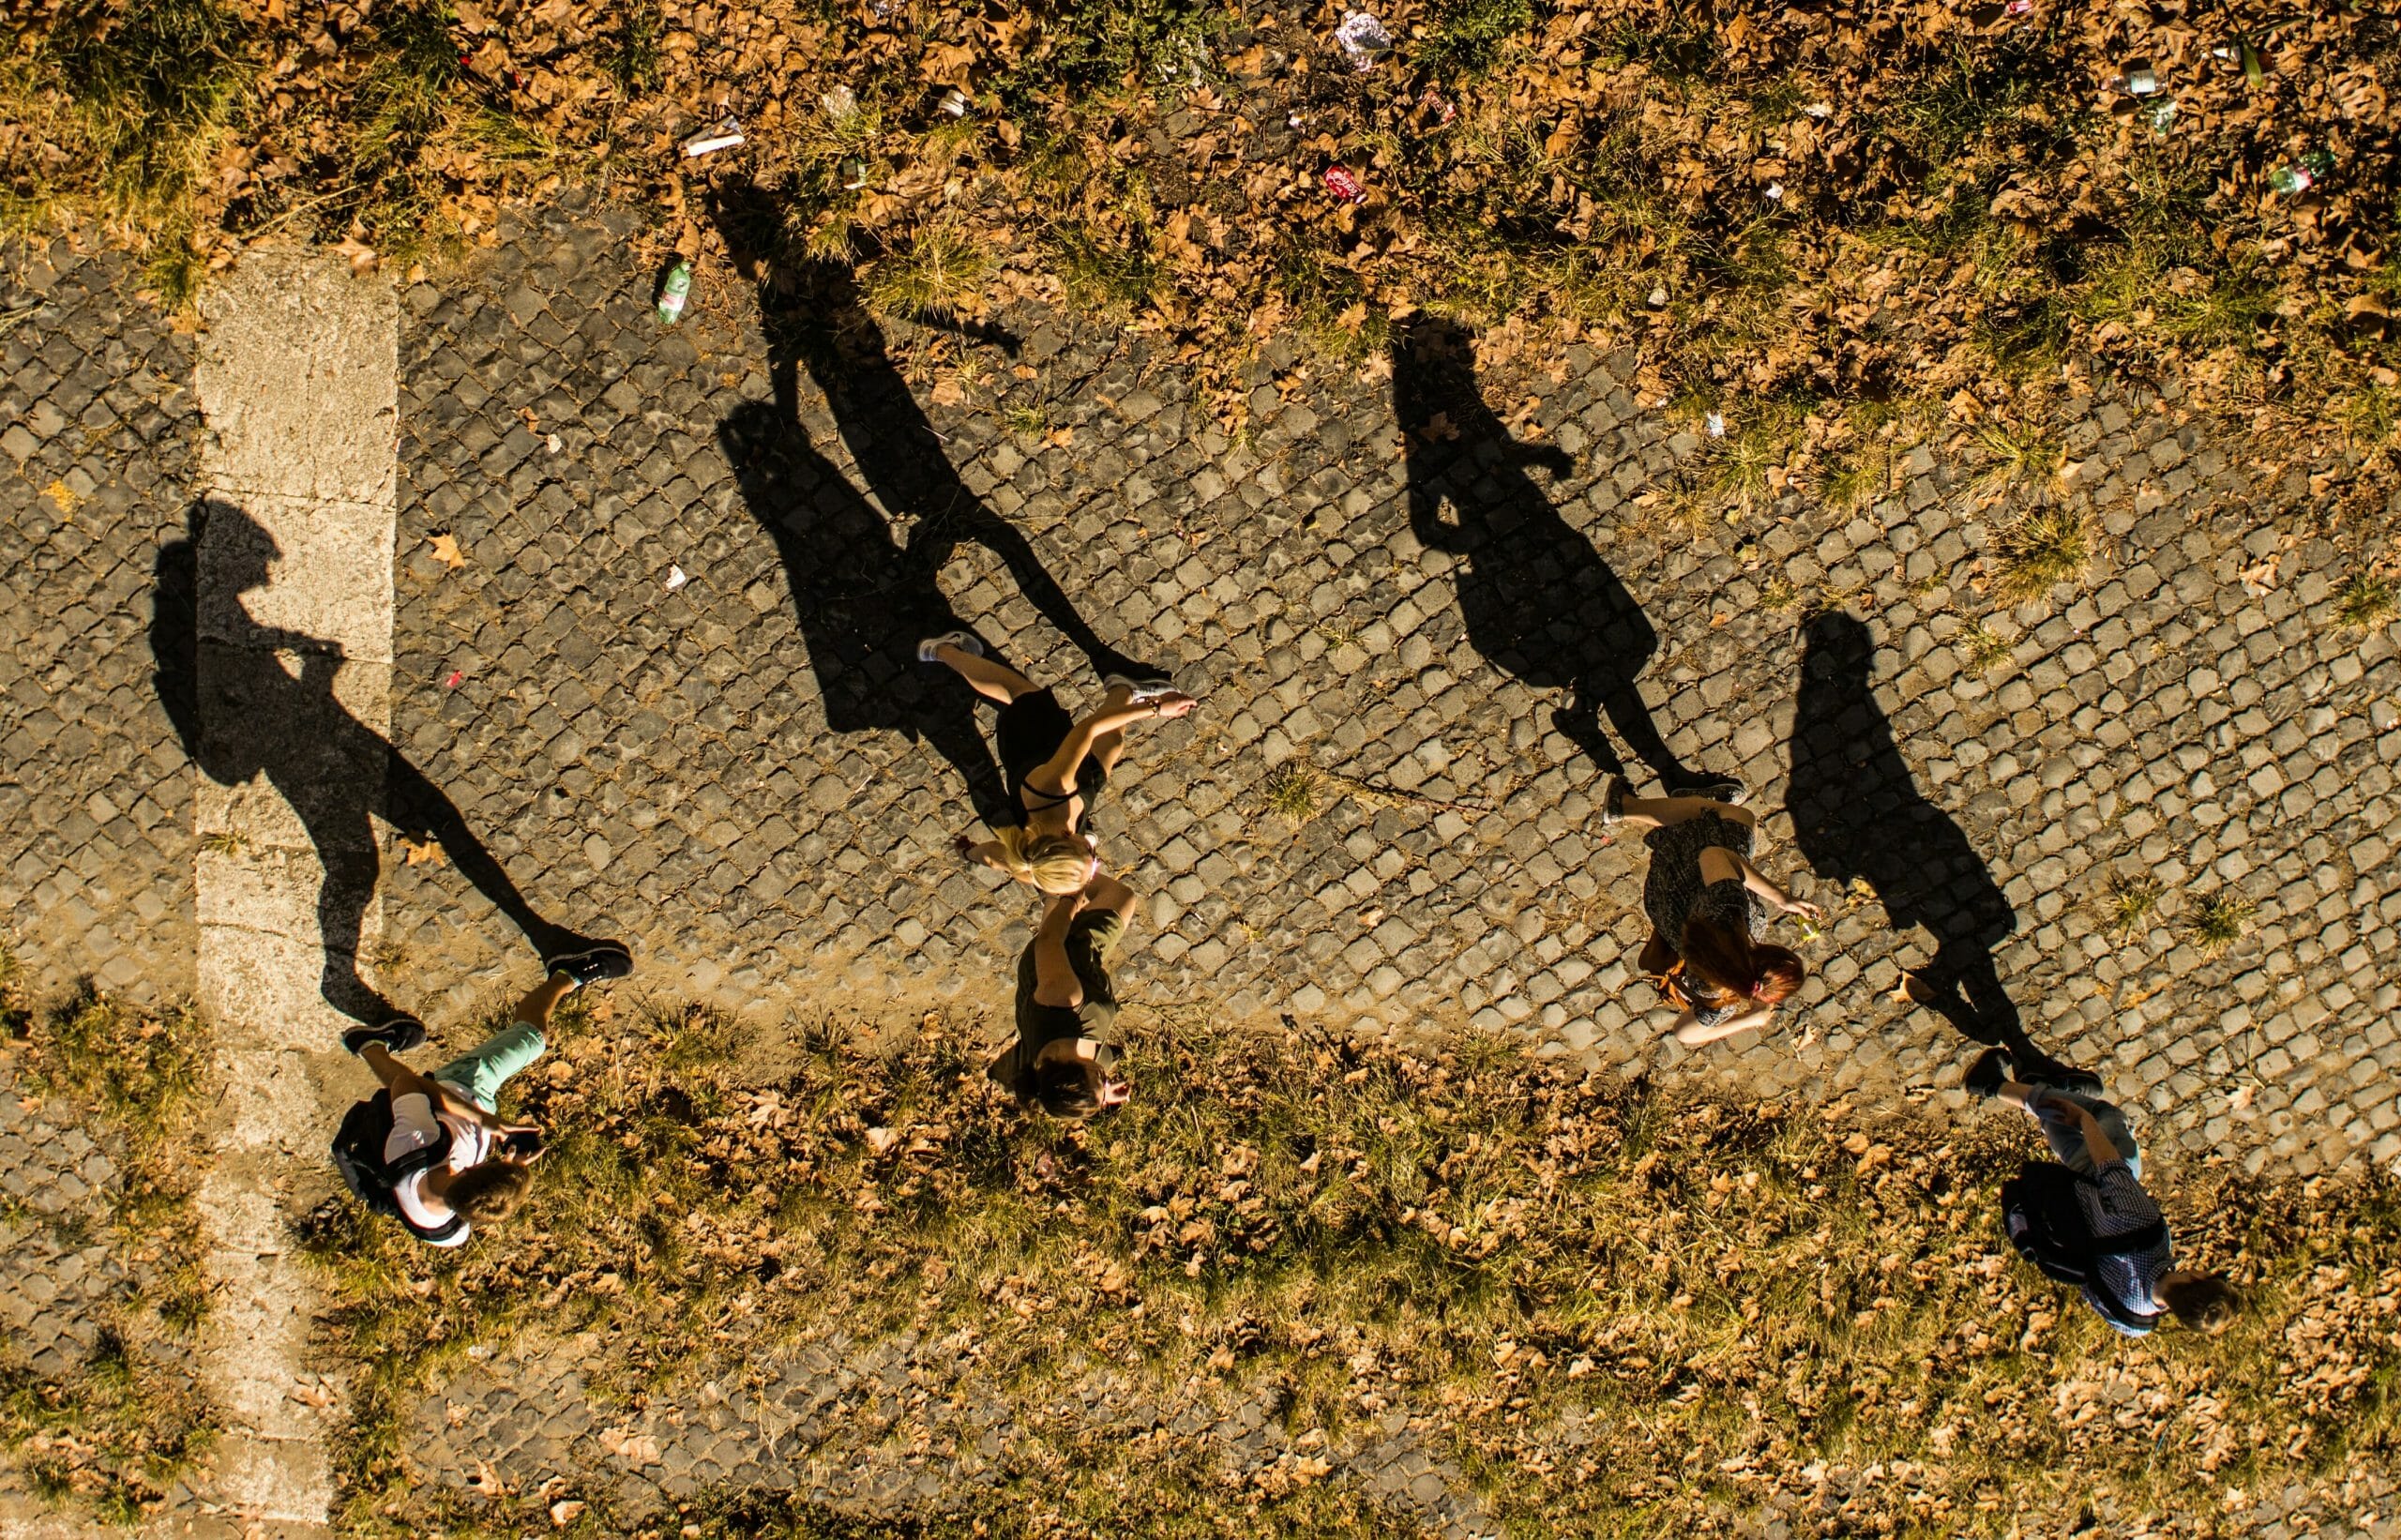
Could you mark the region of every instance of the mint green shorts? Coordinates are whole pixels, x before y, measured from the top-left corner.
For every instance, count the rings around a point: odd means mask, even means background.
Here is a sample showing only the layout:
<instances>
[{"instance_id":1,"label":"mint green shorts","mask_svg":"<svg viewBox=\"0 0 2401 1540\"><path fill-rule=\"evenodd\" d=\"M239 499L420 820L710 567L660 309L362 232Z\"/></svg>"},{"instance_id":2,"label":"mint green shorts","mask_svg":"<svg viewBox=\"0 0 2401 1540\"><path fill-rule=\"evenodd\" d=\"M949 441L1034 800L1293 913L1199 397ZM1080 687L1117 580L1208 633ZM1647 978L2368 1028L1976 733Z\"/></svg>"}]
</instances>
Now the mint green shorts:
<instances>
[{"instance_id":1,"label":"mint green shorts","mask_svg":"<svg viewBox=\"0 0 2401 1540\"><path fill-rule=\"evenodd\" d=\"M547 1047L540 1029L521 1020L501 1030L476 1049L434 1070L429 1078L461 1091L488 1111L496 1111L496 1099L503 1083L536 1060Z\"/></svg>"}]
</instances>

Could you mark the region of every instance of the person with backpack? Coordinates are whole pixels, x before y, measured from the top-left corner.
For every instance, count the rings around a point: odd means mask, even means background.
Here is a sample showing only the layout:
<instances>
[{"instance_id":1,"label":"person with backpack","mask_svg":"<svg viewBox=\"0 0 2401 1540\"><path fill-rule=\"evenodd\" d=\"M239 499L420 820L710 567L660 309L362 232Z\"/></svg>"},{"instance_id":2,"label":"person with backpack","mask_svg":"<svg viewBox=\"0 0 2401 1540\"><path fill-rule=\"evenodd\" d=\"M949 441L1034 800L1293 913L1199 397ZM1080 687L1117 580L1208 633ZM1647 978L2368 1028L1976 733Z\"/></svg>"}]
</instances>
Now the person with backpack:
<instances>
[{"instance_id":1,"label":"person with backpack","mask_svg":"<svg viewBox=\"0 0 2401 1540\"><path fill-rule=\"evenodd\" d=\"M1972 1094L2016 1107L2036 1120L2057 1161L2031 1161L2001 1188L2004 1228L2015 1248L2048 1276L2078 1288L2088 1305L2124 1336L2143 1336L2169 1313L2188 1327L2212 1334L2224 1329L2242 1309L2241 1295L2218 1275L2174 1267L2167 1226L2157 1204L2140 1185L2140 1152L2122 1110L2092 1095L2012 1079L2013 1060L2006 1049L1993 1049L1971 1065L1963 1083Z\"/></svg>"},{"instance_id":2,"label":"person with backpack","mask_svg":"<svg viewBox=\"0 0 2401 1540\"><path fill-rule=\"evenodd\" d=\"M558 1002L578 988L630 975L631 954L621 944L604 943L585 951L550 959L547 978L518 1004L511 1023L473 1050L422 1076L395 1057L425 1043L426 1028L411 1016L345 1033L343 1046L361 1059L379 1082L378 1092L350 1109L333 1142L333 1160L346 1183L371 1211L395 1219L419 1240L443 1248L463 1245L475 1227L505 1223L521 1203L542 1147L537 1126L502 1122L495 1109L500 1087L543 1053L548 1021Z\"/></svg>"}]
</instances>

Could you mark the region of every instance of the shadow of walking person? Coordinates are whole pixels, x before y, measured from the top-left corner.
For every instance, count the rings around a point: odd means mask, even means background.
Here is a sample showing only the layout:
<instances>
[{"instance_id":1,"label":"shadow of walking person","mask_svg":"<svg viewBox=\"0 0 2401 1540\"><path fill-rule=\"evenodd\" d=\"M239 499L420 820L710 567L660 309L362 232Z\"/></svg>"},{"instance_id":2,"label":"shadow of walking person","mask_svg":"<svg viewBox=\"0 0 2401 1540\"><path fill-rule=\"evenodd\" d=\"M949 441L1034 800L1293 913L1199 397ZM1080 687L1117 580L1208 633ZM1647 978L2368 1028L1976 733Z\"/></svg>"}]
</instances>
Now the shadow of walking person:
<instances>
[{"instance_id":1,"label":"shadow of walking person","mask_svg":"<svg viewBox=\"0 0 2401 1540\"><path fill-rule=\"evenodd\" d=\"M1460 612L1472 644L1488 662L1538 688L1570 688L1573 701L1555 714L1555 725L1608 772L1624 774L1625 763L1601 727L1604 717L1630 754L1649 767L1667 790L1723 797L1739 790L1737 782L1689 771L1670 752L1642 700L1636 679L1659 647L1656 633L1634 597L1583 535L1569 525L1526 472L1531 463L1565 476L1574 461L1556 446L1519 443L1486 403L1476 384L1472 336L1447 321L1421 317L1401 333L1394 353L1395 406L1403 433L1412 527L1424 545L1462 557L1456 570Z\"/></svg>"},{"instance_id":2,"label":"shadow of walking person","mask_svg":"<svg viewBox=\"0 0 2401 1540\"><path fill-rule=\"evenodd\" d=\"M1923 925L1937 947L1931 962L1909 973L1909 996L1977 1042L2008 1048L2022 1073L2065 1068L2026 1037L2017 1009L1999 980L1994 953L2016 929L2015 911L1956 823L1921 793L1871 689L1874 644L1865 623L1837 611L1819 616L1809 625L1790 747L1790 773L1786 801L1800 852L1819 875L1841 883L1863 878L1874 888L1896 931Z\"/></svg>"},{"instance_id":3,"label":"shadow of walking person","mask_svg":"<svg viewBox=\"0 0 2401 1540\"><path fill-rule=\"evenodd\" d=\"M721 188L713 197L713 217L738 266L758 290L778 407L788 417L796 368L804 368L828 400L838 432L883 515L914 520L904 551L916 581L929 585L962 544L980 545L1001 560L1029 602L1088 658L1095 673L1145 677L1160 672L1103 642L1045 566L1023 534L992 511L964 484L868 310L846 262L780 257L781 210L775 197L752 183ZM1018 340L1004 329L972 322L940 322L970 339L1018 353Z\"/></svg>"},{"instance_id":4,"label":"shadow of walking person","mask_svg":"<svg viewBox=\"0 0 2401 1540\"><path fill-rule=\"evenodd\" d=\"M335 1011L372 1025L405 1013L359 976L356 957L365 913L380 876L381 852L370 814L415 840L435 840L455 868L521 930L545 959L584 948L585 938L537 914L488 849L470 832L454 803L381 734L357 719L336 687L345 658L335 642L256 624L238 596L264 589L280 552L272 536L237 506L211 501L195 507L190 536L164 545L156 560L154 611L149 632L156 690L188 756L218 785L238 790L262 777L295 816L324 868L316 913L325 954L320 990ZM211 594L206 610L214 634L203 641L200 550L204 542ZM296 656L296 675L278 655Z\"/></svg>"}]
</instances>

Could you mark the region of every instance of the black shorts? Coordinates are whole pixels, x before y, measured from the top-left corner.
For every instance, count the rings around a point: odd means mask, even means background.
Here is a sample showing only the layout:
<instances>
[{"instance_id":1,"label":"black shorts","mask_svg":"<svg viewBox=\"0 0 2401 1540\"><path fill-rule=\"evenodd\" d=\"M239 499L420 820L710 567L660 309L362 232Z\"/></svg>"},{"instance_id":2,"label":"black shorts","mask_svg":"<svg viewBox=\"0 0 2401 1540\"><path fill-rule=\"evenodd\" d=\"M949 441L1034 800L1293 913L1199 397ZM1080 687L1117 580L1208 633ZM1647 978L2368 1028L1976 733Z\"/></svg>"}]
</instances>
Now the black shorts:
<instances>
[{"instance_id":1,"label":"black shorts","mask_svg":"<svg viewBox=\"0 0 2401 1540\"><path fill-rule=\"evenodd\" d=\"M1070 734L1075 722L1049 688L1022 695L1000 710L995 730L999 757L1012 808L1022 821L1026 808L1023 787L1026 777L1050 760ZM1107 771L1088 754L1077 772L1077 789L1088 804L1107 783ZM1033 794L1038 801L1047 795L1038 791Z\"/></svg>"}]
</instances>

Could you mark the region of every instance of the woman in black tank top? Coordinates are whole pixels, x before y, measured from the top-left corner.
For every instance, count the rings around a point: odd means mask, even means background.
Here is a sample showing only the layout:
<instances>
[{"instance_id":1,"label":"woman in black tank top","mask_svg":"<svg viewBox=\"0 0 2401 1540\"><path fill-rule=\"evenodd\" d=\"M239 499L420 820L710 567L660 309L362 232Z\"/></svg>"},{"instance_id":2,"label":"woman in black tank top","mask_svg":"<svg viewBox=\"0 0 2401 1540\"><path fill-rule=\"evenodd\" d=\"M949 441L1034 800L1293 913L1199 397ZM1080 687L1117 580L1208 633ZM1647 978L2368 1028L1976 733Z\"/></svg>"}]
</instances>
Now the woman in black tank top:
<instances>
[{"instance_id":1,"label":"woman in black tank top","mask_svg":"<svg viewBox=\"0 0 2401 1540\"><path fill-rule=\"evenodd\" d=\"M981 695L1001 706L995 735L1015 823L996 828L992 839L978 844L961 835L958 842L962 854L1052 896L1083 890L1099 870L1095 843L1082 826L1084 815L1125 751L1124 729L1145 718L1184 717L1198 703L1165 679L1109 675L1101 709L1079 721L1071 717L1050 691L988 656L978 638L961 630L921 641L918 658L950 668Z\"/></svg>"}]
</instances>

